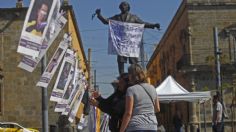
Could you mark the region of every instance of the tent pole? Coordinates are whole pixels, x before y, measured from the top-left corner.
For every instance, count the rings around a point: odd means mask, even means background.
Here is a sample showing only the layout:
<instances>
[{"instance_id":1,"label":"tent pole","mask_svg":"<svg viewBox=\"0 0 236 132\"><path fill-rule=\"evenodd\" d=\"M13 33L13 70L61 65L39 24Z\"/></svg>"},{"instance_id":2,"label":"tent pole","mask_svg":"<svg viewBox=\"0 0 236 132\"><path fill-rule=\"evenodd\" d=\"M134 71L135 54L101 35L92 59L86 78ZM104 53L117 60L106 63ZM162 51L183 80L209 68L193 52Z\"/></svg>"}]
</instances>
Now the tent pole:
<instances>
[{"instance_id":1,"label":"tent pole","mask_svg":"<svg viewBox=\"0 0 236 132\"><path fill-rule=\"evenodd\" d=\"M198 102L199 114L198 113L199 118L198 116L199 120L199 125L198 128L200 132L201 130L201 110L200 106L201 108L201 104L202 103Z\"/></svg>"},{"instance_id":2,"label":"tent pole","mask_svg":"<svg viewBox=\"0 0 236 132\"><path fill-rule=\"evenodd\" d=\"M205 100L203 103L204 115L204 132L206 132L206 115L205 104Z\"/></svg>"}]
</instances>

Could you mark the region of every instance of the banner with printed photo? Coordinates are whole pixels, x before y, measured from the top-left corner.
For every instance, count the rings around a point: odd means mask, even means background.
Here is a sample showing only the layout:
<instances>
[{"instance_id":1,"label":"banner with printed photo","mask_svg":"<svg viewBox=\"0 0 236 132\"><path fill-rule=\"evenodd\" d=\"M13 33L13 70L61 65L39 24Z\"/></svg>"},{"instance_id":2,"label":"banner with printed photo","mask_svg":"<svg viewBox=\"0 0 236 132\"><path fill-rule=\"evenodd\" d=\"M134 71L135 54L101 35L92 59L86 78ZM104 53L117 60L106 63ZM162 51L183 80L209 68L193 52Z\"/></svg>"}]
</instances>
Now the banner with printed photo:
<instances>
[{"instance_id":1,"label":"banner with printed photo","mask_svg":"<svg viewBox=\"0 0 236 132\"><path fill-rule=\"evenodd\" d=\"M77 100L76 99L80 93L82 89L84 89L83 85L79 82L77 86L76 85L76 89L72 92L72 94L69 99L63 112L62 111L62 115L68 115L71 110L73 105L75 104L73 103ZM55 110L56 112L56 109Z\"/></svg>"},{"instance_id":2,"label":"banner with printed photo","mask_svg":"<svg viewBox=\"0 0 236 132\"><path fill-rule=\"evenodd\" d=\"M77 95L81 89L82 87L83 86L78 83L71 93L70 97L69 98L66 102L67 103L63 102L62 101L62 100L56 104L55 109L54 111L56 112L60 112L65 113L61 115L68 115L68 114L70 111L71 107L73 104Z\"/></svg>"},{"instance_id":3,"label":"banner with printed photo","mask_svg":"<svg viewBox=\"0 0 236 132\"><path fill-rule=\"evenodd\" d=\"M76 88L72 93L72 94L69 99L65 109L62 113L62 115L68 115L72 108L74 104L74 103L79 95L81 90L86 88L85 87L85 86L82 82L82 80L79 80L78 85L77 84Z\"/></svg>"},{"instance_id":4,"label":"banner with printed photo","mask_svg":"<svg viewBox=\"0 0 236 132\"><path fill-rule=\"evenodd\" d=\"M62 115L68 115L71 110L71 108L74 103L76 99L76 98L81 90L81 89L85 89L87 87L87 83L86 78L83 72L82 73L82 69L78 69L76 73L75 89L74 87L70 95L68 100L63 100L66 102L58 102L56 106L54 111L57 112L62 112Z\"/></svg>"},{"instance_id":5,"label":"banner with printed photo","mask_svg":"<svg viewBox=\"0 0 236 132\"><path fill-rule=\"evenodd\" d=\"M67 49L62 63L56 80L50 100L53 101L59 102L63 96L63 95L65 92L71 81L71 86L72 84L72 80L75 70L75 60L76 58L73 51L71 49Z\"/></svg>"},{"instance_id":6,"label":"banner with printed photo","mask_svg":"<svg viewBox=\"0 0 236 132\"><path fill-rule=\"evenodd\" d=\"M58 12L60 7L58 3L58 6L55 7L59 9L54 11L56 12L53 13L53 18L51 20L49 28L47 31L45 38L41 47L41 50L38 57L34 58L30 56L24 55L19 65L17 66L27 71L32 72L36 67L51 45L55 39L58 35L62 28L63 28L67 21L63 15L62 17L62 14Z\"/></svg>"},{"instance_id":7,"label":"banner with printed photo","mask_svg":"<svg viewBox=\"0 0 236 132\"><path fill-rule=\"evenodd\" d=\"M77 66L78 60L76 60L76 64L74 68L76 69L74 73L72 78L69 83L68 87L66 89L65 93L64 93L62 98L59 90L59 93L58 91L55 87L55 89L53 89L50 99L50 101L54 101L58 103L57 104L55 108L55 112L61 112L65 111L66 107L69 102L69 100L73 93L76 89L76 86L79 84L77 83L78 77L78 70L76 68Z\"/></svg>"},{"instance_id":8,"label":"banner with printed photo","mask_svg":"<svg viewBox=\"0 0 236 132\"><path fill-rule=\"evenodd\" d=\"M60 42L59 46L51 59L42 75L40 79L36 85L37 86L43 87L47 88L54 74L66 51L71 42L71 36L70 36L66 34L64 36L64 40Z\"/></svg>"},{"instance_id":9,"label":"banner with printed photo","mask_svg":"<svg viewBox=\"0 0 236 132\"><path fill-rule=\"evenodd\" d=\"M72 108L71 106L71 109L68 120L72 123L74 120L76 116L78 110L83 96L85 91L86 90L82 89L81 90L77 96L76 97L75 103L74 101Z\"/></svg>"},{"instance_id":10,"label":"banner with printed photo","mask_svg":"<svg viewBox=\"0 0 236 132\"><path fill-rule=\"evenodd\" d=\"M76 58L76 62L75 64L72 68L72 72L71 70L72 74L73 74L71 79L70 79L68 87L67 87L65 91L64 89L63 97L60 95L62 95L61 92L62 92L60 88L59 90L57 87L53 87L55 88L53 89L51 94L50 101L58 102L60 104L67 104L66 102L69 98L71 96L72 92L76 87L75 79L76 80L78 79L77 70L77 64L78 62Z\"/></svg>"},{"instance_id":11,"label":"banner with printed photo","mask_svg":"<svg viewBox=\"0 0 236 132\"><path fill-rule=\"evenodd\" d=\"M31 2L27 12L22 31L17 51L18 52L25 55L31 56L34 58L38 57L41 49L42 44L48 28L50 20L51 20L54 10L59 10L55 8L58 3L60 3L60 0L31 0Z\"/></svg>"},{"instance_id":12,"label":"banner with printed photo","mask_svg":"<svg viewBox=\"0 0 236 132\"><path fill-rule=\"evenodd\" d=\"M141 42L144 30L144 24L128 23L111 20L109 20L109 29L108 48L108 54L115 55L117 55L129 57L139 57L140 49Z\"/></svg>"},{"instance_id":13,"label":"banner with printed photo","mask_svg":"<svg viewBox=\"0 0 236 132\"><path fill-rule=\"evenodd\" d=\"M51 95L50 100L50 101L54 100L52 101L57 102L56 107L55 105L55 110L53 111L58 112L64 112L66 108L67 104L67 100L68 102L70 95L68 94L72 94L73 90L73 87L70 83L65 93L61 99L61 94L56 91L57 92L53 91ZM72 78L70 81L71 84L72 80Z\"/></svg>"}]
</instances>

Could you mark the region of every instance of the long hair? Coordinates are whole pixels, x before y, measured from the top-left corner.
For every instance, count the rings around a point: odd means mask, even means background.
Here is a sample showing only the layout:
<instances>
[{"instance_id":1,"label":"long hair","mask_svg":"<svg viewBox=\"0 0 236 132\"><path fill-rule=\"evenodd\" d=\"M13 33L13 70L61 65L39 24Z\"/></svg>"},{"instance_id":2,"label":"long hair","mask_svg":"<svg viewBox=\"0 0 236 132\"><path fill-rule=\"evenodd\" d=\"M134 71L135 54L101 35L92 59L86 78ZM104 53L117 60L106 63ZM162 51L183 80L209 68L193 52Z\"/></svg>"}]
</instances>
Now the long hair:
<instances>
[{"instance_id":1,"label":"long hair","mask_svg":"<svg viewBox=\"0 0 236 132\"><path fill-rule=\"evenodd\" d=\"M138 84L141 83L146 83L147 81L146 75L144 71L140 65L136 64L131 64L128 69L128 72L130 77L129 79L131 80L129 80L132 85Z\"/></svg>"}]
</instances>

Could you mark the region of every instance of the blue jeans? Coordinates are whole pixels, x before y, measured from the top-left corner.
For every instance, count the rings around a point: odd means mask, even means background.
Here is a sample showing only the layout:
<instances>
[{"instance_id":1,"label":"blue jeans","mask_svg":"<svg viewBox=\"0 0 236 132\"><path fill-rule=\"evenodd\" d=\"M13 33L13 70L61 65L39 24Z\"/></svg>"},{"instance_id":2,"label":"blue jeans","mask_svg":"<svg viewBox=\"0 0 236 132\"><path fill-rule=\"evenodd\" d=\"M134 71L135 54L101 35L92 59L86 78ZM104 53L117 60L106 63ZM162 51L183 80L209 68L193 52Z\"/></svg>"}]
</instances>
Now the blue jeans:
<instances>
[{"instance_id":1,"label":"blue jeans","mask_svg":"<svg viewBox=\"0 0 236 132\"><path fill-rule=\"evenodd\" d=\"M214 124L213 127L213 132L223 132L223 123L217 123L217 125Z\"/></svg>"}]
</instances>

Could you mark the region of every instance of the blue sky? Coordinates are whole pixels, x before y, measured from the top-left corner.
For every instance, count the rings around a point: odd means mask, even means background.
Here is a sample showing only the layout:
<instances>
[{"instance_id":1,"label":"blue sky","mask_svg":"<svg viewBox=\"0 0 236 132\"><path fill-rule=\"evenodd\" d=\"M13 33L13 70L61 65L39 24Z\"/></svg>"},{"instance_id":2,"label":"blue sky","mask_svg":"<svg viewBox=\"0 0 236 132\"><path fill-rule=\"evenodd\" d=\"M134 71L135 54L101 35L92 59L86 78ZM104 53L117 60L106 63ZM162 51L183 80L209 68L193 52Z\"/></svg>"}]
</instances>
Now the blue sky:
<instances>
[{"instance_id":1,"label":"blue sky","mask_svg":"<svg viewBox=\"0 0 236 132\"><path fill-rule=\"evenodd\" d=\"M113 90L112 86L110 84L118 75L118 71L116 59L116 56L107 54L108 41L107 43L108 26L101 23L96 17L92 21L92 15L98 7L99 9L100 7L102 15L106 17L110 17L116 14L120 13L119 5L123 0L69 0L69 2L73 7L76 17L77 21L80 31L84 48L87 56L88 47L92 49L92 66L93 70L96 70L96 80L101 92L105 97L111 94ZM130 12L137 15L143 20L147 22L156 23L160 23L161 27L161 31L150 29L145 29L144 36L144 44L145 50L149 59L153 52L156 44L158 43L165 32L168 26L176 12L182 0L127 0L130 4L131 8ZM0 0L0 8L7 7L15 7L15 2L18 0ZM30 1L31 0L24 0L24 6L28 6ZM126 63L126 68L128 65Z\"/></svg>"}]
</instances>

